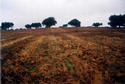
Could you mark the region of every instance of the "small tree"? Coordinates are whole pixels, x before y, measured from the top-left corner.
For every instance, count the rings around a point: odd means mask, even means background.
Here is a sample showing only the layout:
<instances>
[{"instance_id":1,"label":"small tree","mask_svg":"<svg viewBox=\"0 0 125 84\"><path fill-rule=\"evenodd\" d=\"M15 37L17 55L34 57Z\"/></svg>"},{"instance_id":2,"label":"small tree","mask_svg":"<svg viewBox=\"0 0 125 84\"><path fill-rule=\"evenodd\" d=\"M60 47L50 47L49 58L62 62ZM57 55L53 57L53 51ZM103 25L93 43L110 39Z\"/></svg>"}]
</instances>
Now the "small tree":
<instances>
[{"instance_id":1,"label":"small tree","mask_svg":"<svg viewBox=\"0 0 125 84\"><path fill-rule=\"evenodd\" d=\"M30 24L26 24L25 26L27 29L31 29L31 25Z\"/></svg>"},{"instance_id":2,"label":"small tree","mask_svg":"<svg viewBox=\"0 0 125 84\"><path fill-rule=\"evenodd\" d=\"M98 22L97 23L93 23L93 25L91 26L98 27L102 25L104 24Z\"/></svg>"},{"instance_id":3,"label":"small tree","mask_svg":"<svg viewBox=\"0 0 125 84\"><path fill-rule=\"evenodd\" d=\"M41 27L41 23L32 23L31 26L32 27L38 28Z\"/></svg>"},{"instance_id":4,"label":"small tree","mask_svg":"<svg viewBox=\"0 0 125 84\"><path fill-rule=\"evenodd\" d=\"M67 24L63 24L62 28L63 27L67 27L69 25Z\"/></svg>"},{"instance_id":5,"label":"small tree","mask_svg":"<svg viewBox=\"0 0 125 84\"><path fill-rule=\"evenodd\" d=\"M1 25L1 30L6 30L10 28L11 26L11 29L14 25L14 23L10 22L2 22Z\"/></svg>"},{"instance_id":6,"label":"small tree","mask_svg":"<svg viewBox=\"0 0 125 84\"><path fill-rule=\"evenodd\" d=\"M81 22L79 20L75 19L72 20L67 23L72 26L79 27L81 26Z\"/></svg>"},{"instance_id":7,"label":"small tree","mask_svg":"<svg viewBox=\"0 0 125 84\"><path fill-rule=\"evenodd\" d=\"M123 27L125 23L125 15L112 15L109 17L109 21L111 22L107 23L112 27L117 27L118 25L119 29L122 25Z\"/></svg>"},{"instance_id":8,"label":"small tree","mask_svg":"<svg viewBox=\"0 0 125 84\"><path fill-rule=\"evenodd\" d=\"M43 20L42 24L46 26L46 28L49 28L54 25L58 23L57 22L54 17L50 17L46 18L45 20Z\"/></svg>"}]
</instances>

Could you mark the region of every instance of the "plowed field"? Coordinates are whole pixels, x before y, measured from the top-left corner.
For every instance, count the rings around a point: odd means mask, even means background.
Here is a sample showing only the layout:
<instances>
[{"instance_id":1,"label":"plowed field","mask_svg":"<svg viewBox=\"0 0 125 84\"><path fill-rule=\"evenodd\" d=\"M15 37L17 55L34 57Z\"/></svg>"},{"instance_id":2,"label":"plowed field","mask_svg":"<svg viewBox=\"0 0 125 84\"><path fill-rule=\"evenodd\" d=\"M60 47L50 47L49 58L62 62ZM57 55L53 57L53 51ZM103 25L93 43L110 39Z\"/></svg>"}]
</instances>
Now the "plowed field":
<instances>
[{"instance_id":1,"label":"plowed field","mask_svg":"<svg viewBox=\"0 0 125 84\"><path fill-rule=\"evenodd\" d=\"M1 34L2 35L1 42L1 49L2 53L1 57L2 65L2 84L125 84L125 29L119 29L97 28L54 28L52 29L40 29L26 30L6 31L2 31Z\"/></svg>"}]
</instances>

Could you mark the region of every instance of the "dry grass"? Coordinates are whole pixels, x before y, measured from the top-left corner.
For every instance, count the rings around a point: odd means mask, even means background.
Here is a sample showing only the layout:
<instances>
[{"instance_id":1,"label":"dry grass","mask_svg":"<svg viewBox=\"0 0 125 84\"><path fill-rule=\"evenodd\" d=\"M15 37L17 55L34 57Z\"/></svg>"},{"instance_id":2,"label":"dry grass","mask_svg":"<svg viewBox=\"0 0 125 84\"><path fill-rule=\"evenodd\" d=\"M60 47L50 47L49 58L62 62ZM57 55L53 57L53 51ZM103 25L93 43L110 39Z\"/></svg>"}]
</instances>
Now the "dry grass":
<instances>
[{"instance_id":1,"label":"dry grass","mask_svg":"<svg viewBox=\"0 0 125 84\"><path fill-rule=\"evenodd\" d=\"M69 28L61 29L63 28L59 28L57 29L40 29L32 30L10 31L2 31L2 35L3 43L7 45L6 46L2 45L3 46L2 51L2 83L4 84L19 83L24 84L26 83L31 84L35 83L36 84L121 84L119 83L124 84L125 83L124 79L125 79L125 45L124 46L125 40L125 29L118 29L96 28ZM26 37L28 38L23 39L21 38ZM16 45L12 44L16 42Z\"/></svg>"}]
</instances>

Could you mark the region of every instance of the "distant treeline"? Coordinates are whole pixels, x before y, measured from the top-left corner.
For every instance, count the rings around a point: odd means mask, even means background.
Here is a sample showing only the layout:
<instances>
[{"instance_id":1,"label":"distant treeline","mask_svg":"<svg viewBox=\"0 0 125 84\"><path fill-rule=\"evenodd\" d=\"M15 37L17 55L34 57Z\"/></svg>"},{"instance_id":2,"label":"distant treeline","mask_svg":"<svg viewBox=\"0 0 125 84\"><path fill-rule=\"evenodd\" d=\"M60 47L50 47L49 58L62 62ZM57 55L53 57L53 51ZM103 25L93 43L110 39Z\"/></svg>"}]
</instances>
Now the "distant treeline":
<instances>
[{"instance_id":1,"label":"distant treeline","mask_svg":"<svg viewBox=\"0 0 125 84\"><path fill-rule=\"evenodd\" d=\"M43 23L38 22L24 25L26 26L24 27L28 29L35 28L42 28L42 26L45 26L45 28L51 28L49 27L53 26L57 24L57 22L54 17L49 17L45 19L41 22ZM125 14L121 15L122 14L118 15L111 15L109 18L108 26L109 25L112 27L120 27L118 28L123 27L125 27ZM74 27L81 27L81 21L80 21L77 19L72 19L72 20L65 24L64 24L61 26L59 27L68 27L68 25L70 25ZM13 29L14 23L12 22L2 22L1 24L1 28L0 26L1 30L9 30L9 28ZM98 27L104 24L100 22L96 22L91 25L94 27Z\"/></svg>"}]
</instances>

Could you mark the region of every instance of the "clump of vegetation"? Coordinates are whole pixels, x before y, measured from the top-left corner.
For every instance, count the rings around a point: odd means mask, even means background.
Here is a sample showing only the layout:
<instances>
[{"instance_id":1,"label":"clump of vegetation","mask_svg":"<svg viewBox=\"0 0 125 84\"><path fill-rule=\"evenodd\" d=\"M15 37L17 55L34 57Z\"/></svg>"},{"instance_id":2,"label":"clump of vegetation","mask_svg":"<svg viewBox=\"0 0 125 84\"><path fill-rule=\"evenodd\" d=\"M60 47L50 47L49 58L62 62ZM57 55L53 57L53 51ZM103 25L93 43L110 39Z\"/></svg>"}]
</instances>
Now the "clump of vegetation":
<instances>
[{"instance_id":1,"label":"clump of vegetation","mask_svg":"<svg viewBox=\"0 0 125 84\"><path fill-rule=\"evenodd\" d=\"M46 18L45 20L43 20L42 24L46 26L46 28L49 28L54 25L58 23L57 22L54 17L50 17Z\"/></svg>"},{"instance_id":2,"label":"clump of vegetation","mask_svg":"<svg viewBox=\"0 0 125 84\"><path fill-rule=\"evenodd\" d=\"M93 25L91 26L98 27L102 25L104 24L98 22L97 23L93 23Z\"/></svg>"},{"instance_id":3,"label":"clump of vegetation","mask_svg":"<svg viewBox=\"0 0 125 84\"><path fill-rule=\"evenodd\" d=\"M26 24L25 26L27 29L31 29L32 26L30 24Z\"/></svg>"},{"instance_id":4,"label":"clump of vegetation","mask_svg":"<svg viewBox=\"0 0 125 84\"><path fill-rule=\"evenodd\" d=\"M81 22L79 20L75 19L72 20L67 23L72 26L79 27L81 26Z\"/></svg>"},{"instance_id":5,"label":"clump of vegetation","mask_svg":"<svg viewBox=\"0 0 125 84\"><path fill-rule=\"evenodd\" d=\"M111 15L109 18L110 22L108 24L112 27L117 27L121 28L119 27L124 26L125 28L125 14L123 15Z\"/></svg>"},{"instance_id":6,"label":"clump of vegetation","mask_svg":"<svg viewBox=\"0 0 125 84\"><path fill-rule=\"evenodd\" d=\"M72 65L71 59L67 58L65 59L64 60L66 67L67 65L68 70L70 70L74 68L73 63Z\"/></svg>"},{"instance_id":7,"label":"clump of vegetation","mask_svg":"<svg viewBox=\"0 0 125 84\"><path fill-rule=\"evenodd\" d=\"M33 23L32 22L31 27L33 27L37 28L42 27L41 24L42 23Z\"/></svg>"},{"instance_id":8,"label":"clump of vegetation","mask_svg":"<svg viewBox=\"0 0 125 84\"><path fill-rule=\"evenodd\" d=\"M8 30L8 29L13 27L14 25L14 23L10 22L2 22L1 25L1 29L4 30Z\"/></svg>"}]
</instances>

